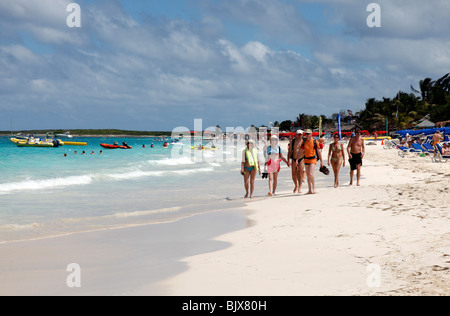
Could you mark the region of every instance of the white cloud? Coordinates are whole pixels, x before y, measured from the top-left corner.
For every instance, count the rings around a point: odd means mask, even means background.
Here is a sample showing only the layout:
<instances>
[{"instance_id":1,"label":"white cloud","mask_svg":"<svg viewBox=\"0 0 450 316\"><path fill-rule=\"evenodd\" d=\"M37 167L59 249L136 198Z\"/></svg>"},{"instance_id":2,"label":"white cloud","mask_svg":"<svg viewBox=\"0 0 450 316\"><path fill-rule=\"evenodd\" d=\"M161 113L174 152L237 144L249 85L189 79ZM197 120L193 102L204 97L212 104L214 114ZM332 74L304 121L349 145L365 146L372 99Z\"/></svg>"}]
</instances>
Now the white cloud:
<instances>
[{"instance_id":1,"label":"white cloud","mask_svg":"<svg viewBox=\"0 0 450 316\"><path fill-rule=\"evenodd\" d=\"M245 126L292 118L302 112L329 115L342 109L362 109L367 98L389 96L427 76L438 77L450 68L450 43L434 21L442 17L447 4L437 0L439 10L428 7L421 16L420 9L427 4L414 1L382 2L383 22L381 30L371 30L364 24L368 13L361 1L318 1L327 4L328 20L323 22L324 28L314 29L304 21L294 2L267 0L206 1L202 17L198 20L163 19L148 15L138 21L124 11L117 2L104 1L82 7L85 22L80 30L70 30L65 25L65 1L49 0L42 2L19 0L10 5L8 1L0 0L0 108L7 109L13 107L18 110L39 108L48 121L56 121L68 127L110 127L152 129L147 126L153 122L162 130L185 124L197 117L212 120L213 125ZM52 46L53 52L41 55L20 39L25 30L37 44L44 43ZM225 31L228 23L234 23L249 35L256 29L257 36L246 35L237 39ZM421 32L413 20L394 22L397 16L422 17L423 28L431 33ZM307 58L294 48L308 46L313 54ZM334 23L340 26L335 32L322 31ZM280 44L296 44L286 49ZM35 115L29 115L28 122L32 123ZM391 34L395 24L398 29ZM415 38L414 32L422 34Z\"/></svg>"},{"instance_id":2,"label":"white cloud","mask_svg":"<svg viewBox=\"0 0 450 316\"><path fill-rule=\"evenodd\" d=\"M270 48L259 42L251 41L253 42L249 42L243 47L242 51L246 54L253 57L256 60L262 63L266 63L266 58L270 53Z\"/></svg>"}]
</instances>

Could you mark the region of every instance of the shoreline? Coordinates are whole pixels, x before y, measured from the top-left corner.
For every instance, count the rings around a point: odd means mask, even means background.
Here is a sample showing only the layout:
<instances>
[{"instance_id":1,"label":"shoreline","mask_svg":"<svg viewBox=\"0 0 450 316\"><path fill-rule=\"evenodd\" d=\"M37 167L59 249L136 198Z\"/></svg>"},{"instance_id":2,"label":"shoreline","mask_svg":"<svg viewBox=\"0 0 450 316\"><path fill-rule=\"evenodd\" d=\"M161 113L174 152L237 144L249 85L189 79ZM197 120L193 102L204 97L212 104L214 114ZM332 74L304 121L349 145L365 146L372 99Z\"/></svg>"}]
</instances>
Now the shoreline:
<instances>
[{"instance_id":1,"label":"shoreline","mask_svg":"<svg viewBox=\"0 0 450 316\"><path fill-rule=\"evenodd\" d=\"M449 204L448 185L450 169L448 164L432 164L428 158L414 157L401 159L395 150L385 151L379 145L367 148L361 187L343 185L338 189L332 188L333 176L328 177L326 186L322 185L317 187L318 194L295 196L287 190L274 198L249 202L245 209L250 212L249 219L257 223L250 228L221 236L215 240L231 243L231 247L217 252L199 255L183 259L190 269L164 282L171 290L171 295L226 296L231 295L243 296L250 295L272 296L347 295L356 296L382 295L450 295L450 234L448 230L450 219L447 209ZM348 173L341 173L341 183L348 180Z\"/></svg>"},{"instance_id":2,"label":"shoreline","mask_svg":"<svg viewBox=\"0 0 450 316\"><path fill-rule=\"evenodd\" d=\"M401 159L395 150L384 150L379 146L369 146L364 166L361 187L347 186L348 168L341 172L341 188L334 190L332 173L327 177L316 171L317 194L296 196L291 190L290 170L283 164L277 197L269 198L262 196L267 189L267 181L258 179L255 201L245 200L246 206L222 210L213 210L171 222L136 226L111 230L82 233L42 240L0 244L0 295L98 295L235 296L371 295L449 295L450 235L448 231L450 216L443 205L448 205L448 180L450 176L450 164L431 164L429 159L416 157ZM69 274L65 269L70 262L81 265L82 286L78 289L67 288L65 281ZM381 269L381 288L368 286L371 264Z\"/></svg>"},{"instance_id":3,"label":"shoreline","mask_svg":"<svg viewBox=\"0 0 450 316\"><path fill-rule=\"evenodd\" d=\"M188 216L174 221L140 225L98 231L82 232L40 239L0 244L0 296L44 296L48 295L65 296L134 295L140 288L145 287L147 295L169 295L164 287L159 284L160 280L182 272L187 269L181 259L196 254L214 251L231 246L226 243L214 240L215 236L235 230L245 229L249 224L242 209L226 209ZM80 266L81 286L77 288L71 288L65 283L70 274L65 268L74 263Z\"/></svg>"}]
</instances>

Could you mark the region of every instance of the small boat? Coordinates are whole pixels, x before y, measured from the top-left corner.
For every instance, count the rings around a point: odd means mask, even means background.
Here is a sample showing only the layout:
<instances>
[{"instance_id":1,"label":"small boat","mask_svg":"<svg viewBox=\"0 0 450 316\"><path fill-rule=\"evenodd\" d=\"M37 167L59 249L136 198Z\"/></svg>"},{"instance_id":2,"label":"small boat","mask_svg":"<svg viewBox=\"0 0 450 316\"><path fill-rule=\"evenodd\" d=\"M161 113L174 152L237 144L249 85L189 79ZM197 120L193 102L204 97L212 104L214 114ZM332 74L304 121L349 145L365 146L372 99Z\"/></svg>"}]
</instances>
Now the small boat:
<instances>
[{"instance_id":1,"label":"small boat","mask_svg":"<svg viewBox=\"0 0 450 316\"><path fill-rule=\"evenodd\" d=\"M42 140L38 138L29 138L25 139L11 138L10 141L17 145L15 146L22 147L34 147L49 148L53 147L55 148L65 145L62 141L54 139L48 139Z\"/></svg>"},{"instance_id":2,"label":"small boat","mask_svg":"<svg viewBox=\"0 0 450 316\"><path fill-rule=\"evenodd\" d=\"M127 144L120 145L116 144L110 145L112 144L107 144L101 143L103 144L100 144L103 148L108 149L132 149L132 147L127 145Z\"/></svg>"},{"instance_id":3,"label":"small boat","mask_svg":"<svg viewBox=\"0 0 450 316\"><path fill-rule=\"evenodd\" d=\"M59 138L60 137L70 138L70 139L74 137L70 134L70 131L67 132L63 134L58 134Z\"/></svg>"}]
</instances>

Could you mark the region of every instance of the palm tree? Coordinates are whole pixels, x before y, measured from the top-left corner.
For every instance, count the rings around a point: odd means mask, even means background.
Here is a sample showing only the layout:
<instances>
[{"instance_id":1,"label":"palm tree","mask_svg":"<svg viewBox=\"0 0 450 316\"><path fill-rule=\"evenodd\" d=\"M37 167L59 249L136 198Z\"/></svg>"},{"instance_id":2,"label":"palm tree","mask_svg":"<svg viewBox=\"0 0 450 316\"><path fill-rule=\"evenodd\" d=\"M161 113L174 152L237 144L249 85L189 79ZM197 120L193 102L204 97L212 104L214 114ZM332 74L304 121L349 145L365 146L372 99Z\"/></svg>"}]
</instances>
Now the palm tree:
<instances>
[{"instance_id":1,"label":"palm tree","mask_svg":"<svg viewBox=\"0 0 450 316\"><path fill-rule=\"evenodd\" d=\"M420 92L411 85L411 87L412 91L416 93L420 93L422 97L422 100L427 103L429 102L432 88L434 84L434 83L431 78L427 78L423 80L422 79L419 83L420 88Z\"/></svg>"}]
</instances>

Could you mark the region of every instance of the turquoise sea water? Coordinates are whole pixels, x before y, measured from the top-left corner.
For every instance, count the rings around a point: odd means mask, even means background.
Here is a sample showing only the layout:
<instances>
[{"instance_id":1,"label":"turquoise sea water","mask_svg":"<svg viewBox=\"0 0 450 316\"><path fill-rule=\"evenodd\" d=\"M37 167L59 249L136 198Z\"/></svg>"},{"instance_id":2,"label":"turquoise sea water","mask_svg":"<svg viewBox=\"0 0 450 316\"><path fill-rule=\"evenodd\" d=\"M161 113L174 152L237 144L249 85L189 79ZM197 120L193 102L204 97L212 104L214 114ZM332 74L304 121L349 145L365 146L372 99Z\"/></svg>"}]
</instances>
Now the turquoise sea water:
<instances>
[{"instance_id":1,"label":"turquoise sea water","mask_svg":"<svg viewBox=\"0 0 450 316\"><path fill-rule=\"evenodd\" d=\"M242 180L238 173L240 165L237 159L230 159L239 151L230 146L214 151L191 151L191 141L184 141L165 149L162 142L149 138L75 138L70 141L88 142L88 147L66 146L55 148L19 148L9 141L9 137L0 137L0 242L38 238L77 232L140 224L174 220L181 217L206 211L237 206L236 202L229 202L242 196ZM134 148L130 150L109 150L101 147L100 143L113 143L114 141L125 142ZM149 147L153 142L155 147Z\"/></svg>"}]
</instances>

